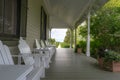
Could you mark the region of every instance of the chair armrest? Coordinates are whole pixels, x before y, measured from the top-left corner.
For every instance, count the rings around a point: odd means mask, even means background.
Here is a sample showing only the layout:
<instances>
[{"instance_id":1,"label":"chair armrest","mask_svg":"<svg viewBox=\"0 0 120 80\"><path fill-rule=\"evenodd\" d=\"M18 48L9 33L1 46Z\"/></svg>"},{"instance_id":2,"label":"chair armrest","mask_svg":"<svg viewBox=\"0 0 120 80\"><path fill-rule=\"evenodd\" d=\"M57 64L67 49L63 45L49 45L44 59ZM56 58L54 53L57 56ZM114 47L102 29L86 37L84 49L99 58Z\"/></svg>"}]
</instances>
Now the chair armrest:
<instances>
[{"instance_id":1,"label":"chair armrest","mask_svg":"<svg viewBox=\"0 0 120 80\"><path fill-rule=\"evenodd\" d=\"M10 55L13 57L17 57L18 59L18 65L21 65L22 59L21 60L22 56L21 54L17 55Z\"/></svg>"},{"instance_id":2,"label":"chair armrest","mask_svg":"<svg viewBox=\"0 0 120 80\"><path fill-rule=\"evenodd\" d=\"M37 54L25 53L20 53L22 57L23 56L26 57L24 56L29 57L34 57L35 56L42 57L42 54L36 53Z\"/></svg>"},{"instance_id":3,"label":"chair armrest","mask_svg":"<svg viewBox=\"0 0 120 80\"><path fill-rule=\"evenodd\" d=\"M12 55L12 57L22 57L22 55Z\"/></svg>"},{"instance_id":4,"label":"chair armrest","mask_svg":"<svg viewBox=\"0 0 120 80\"><path fill-rule=\"evenodd\" d=\"M25 58L30 57L34 59L34 66L36 67L40 67L41 65L42 63L43 65L43 55L39 54L35 54L27 53L21 53L23 58Z\"/></svg>"},{"instance_id":5,"label":"chair armrest","mask_svg":"<svg viewBox=\"0 0 120 80\"><path fill-rule=\"evenodd\" d=\"M57 47L54 45L47 45L47 47Z\"/></svg>"},{"instance_id":6,"label":"chair armrest","mask_svg":"<svg viewBox=\"0 0 120 80\"><path fill-rule=\"evenodd\" d=\"M35 49L34 51L37 52L35 51L39 52L43 51L41 52L48 51L50 50L46 47L46 48Z\"/></svg>"},{"instance_id":7,"label":"chair armrest","mask_svg":"<svg viewBox=\"0 0 120 80\"><path fill-rule=\"evenodd\" d=\"M40 58L41 57L45 58L43 57L48 57L49 54L50 56L50 51L47 47L45 50L45 48L41 48L39 49L34 49L34 54L38 54L38 57L40 54Z\"/></svg>"}]
</instances>

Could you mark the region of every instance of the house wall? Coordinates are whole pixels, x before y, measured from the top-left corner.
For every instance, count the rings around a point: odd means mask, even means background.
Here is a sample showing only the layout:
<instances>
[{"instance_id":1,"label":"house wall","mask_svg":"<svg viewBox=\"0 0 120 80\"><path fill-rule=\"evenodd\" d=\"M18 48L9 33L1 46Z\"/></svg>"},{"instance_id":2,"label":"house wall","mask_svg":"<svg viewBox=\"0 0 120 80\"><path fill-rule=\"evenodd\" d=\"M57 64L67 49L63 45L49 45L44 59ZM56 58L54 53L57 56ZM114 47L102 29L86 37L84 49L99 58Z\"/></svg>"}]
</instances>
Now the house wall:
<instances>
[{"instance_id":1,"label":"house wall","mask_svg":"<svg viewBox=\"0 0 120 80\"><path fill-rule=\"evenodd\" d=\"M45 26L47 26L46 30L47 28L46 32L46 36L47 38L45 39L49 39L49 35L50 27L50 16L47 10L48 5L47 8L44 2L44 0L42 0L42 2L41 6L43 6L45 11L47 15L47 25Z\"/></svg>"},{"instance_id":2,"label":"house wall","mask_svg":"<svg viewBox=\"0 0 120 80\"><path fill-rule=\"evenodd\" d=\"M48 32L49 22L49 16L46 8L43 2L43 0L28 0L28 4L27 17L27 22L26 33L26 37L25 38L31 49L33 49L34 45L34 40L36 39L40 40L40 28L41 24L40 26L41 12L41 6L43 6L45 10L46 14L47 13L48 18L47 22L48 20L47 29ZM13 38L9 38L5 37L5 38L0 37L0 40L2 40L4 44L8 45L10 49L12 54L19 54L18 45L18 40L20 39L16 38L15 39ZM48 33L49 34L47 31L47 37L48 37Z\"/></svg>"},{"instance_id":3,"label":"house wall","mask_svg":"<svg viewBox=\"0 0 120 80\"><path fill-rule=\"evenodd\" d=\"M40 26L41 12L41 6L43 6L45 10L45 12L47 13L48 19L47 22L48 21L49 22L48 20L49 20L49 15L48 14L45 6L43 2L43 0L28 0L28 4L27 17L27 22L26 33L26 37L25 38L31 49L33 49L34 44L34 40L36 39L40 40L40 28L41 24ZM15 55L19 54L18 43L19 38L18 40L18 38L14 38L10 37L11 38L5 37L0 37L0 40L2 40L4 44L8 45L11 52L11 54ZM14 59L15 63L17 63L17 58ZM47 30L48 28L49 23L47 25ZM47 34L48 36L48 31Z\"/></svg>"},{"instance_id":4,"label":"house wall","mask_svg":"<svg viewBox=\"0 0 120 80\"><path fill-rule=\"evenodd\" d=\"M35 39L39 39L40 41L40 26L41 12L41 6L43 6L46 12L47 12L44 4L42 0L28 0L28 4L27 19L27 31L26 40L29 45L31 48L31 50L34 46L34 41ZM48 28L48 23L47 26Z\"/></svg>"}]
</instances>

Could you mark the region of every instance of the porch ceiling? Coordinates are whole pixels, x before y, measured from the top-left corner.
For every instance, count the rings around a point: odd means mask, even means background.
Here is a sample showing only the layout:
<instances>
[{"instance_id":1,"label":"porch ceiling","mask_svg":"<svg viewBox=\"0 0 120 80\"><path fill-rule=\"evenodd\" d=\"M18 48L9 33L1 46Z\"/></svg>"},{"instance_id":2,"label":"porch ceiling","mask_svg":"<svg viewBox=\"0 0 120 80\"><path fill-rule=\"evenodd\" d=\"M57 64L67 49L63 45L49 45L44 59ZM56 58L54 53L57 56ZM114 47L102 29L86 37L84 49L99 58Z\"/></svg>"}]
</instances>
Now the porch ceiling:
<instances>
[{"instance_id":1,"label":"porch ceiling","mask_svg":"<svg viewBox=\"0 0 120 80\"><path fill-rule=\"evenodd\" d=\"M97 10L100 7L109 0L44 0L45 3L47 7L48 12L50 15L50 26L53 28L73 28L78 25L83 21L86 19L87 13L89 12L89 8L91 10L95 9L93 10Z\"/></svg>"}]
</instances>

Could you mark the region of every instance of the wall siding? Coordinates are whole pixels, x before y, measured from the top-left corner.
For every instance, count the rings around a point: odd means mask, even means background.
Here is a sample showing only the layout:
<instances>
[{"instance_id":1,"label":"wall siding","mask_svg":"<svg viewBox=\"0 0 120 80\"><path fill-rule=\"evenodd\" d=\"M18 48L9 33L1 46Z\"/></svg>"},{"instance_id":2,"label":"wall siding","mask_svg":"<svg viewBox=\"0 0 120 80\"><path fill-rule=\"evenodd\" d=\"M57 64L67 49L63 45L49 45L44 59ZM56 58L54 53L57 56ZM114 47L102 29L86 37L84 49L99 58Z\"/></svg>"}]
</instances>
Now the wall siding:
<instances>
[{"instance_id":1,"label":"wall siding","mask_svg":"<svg viewBox=\"0 0 120 80\"><path fill-rule=\"evenodd\" d=\"M27 34L26 38L27 42L31 48L32 49L34 45L34 41L35 39L39 39L40 41L40 21L41 17L40 19L41 13L41 6L43 6L44 7L48 17L48 14L46 10L46 8L43 2L43 0L28 0L28 6L27 21ZM48 29L49 20L48 22L49 19L49 17L48 19L47 22L48 20L47 29ZM47 38L48 36L48 31L47 33Z\"/></svg>"},{"instance_id":2,"label":"wall siding","mask_svg":"<svg viewBox=\"0 0 120 80\"><path fill-rule=\"evenodd\" d=\"M26 36L26 40L32 50L34 45L34 40L36 39L40 40L40 21L41 17L40 19L41 11L41 6L45 7L45 6L42 0L28 0L28 4L27 17L27 21ZM11 53L11 54L15 54L15 55L19 54L18 44L18 40L20 39L14 39L10 38L12 39L7 39L1 38L4 44L8 45L10 49ZM17 63L17 59L16 58L14 59L15 63ZM46 7L45 10L46 12ZM47 15L48 17L48 12ZM48 28L48 23L47 26Z\"/></svg>"},{"instance_id":3,"label":"wall siding","mask_svg":"<svg viewBox=\"0 0 120 80\"><path fill-rule=\"evenodd\" d=\"M28 0L28 8L27 21L27 33L26 40L31 48L33 48L34 43L34 39L40 39L40 15L41 11L40 13L40 7L42 3L42 1L40 0Z\"/></svg>"}]
</instances>

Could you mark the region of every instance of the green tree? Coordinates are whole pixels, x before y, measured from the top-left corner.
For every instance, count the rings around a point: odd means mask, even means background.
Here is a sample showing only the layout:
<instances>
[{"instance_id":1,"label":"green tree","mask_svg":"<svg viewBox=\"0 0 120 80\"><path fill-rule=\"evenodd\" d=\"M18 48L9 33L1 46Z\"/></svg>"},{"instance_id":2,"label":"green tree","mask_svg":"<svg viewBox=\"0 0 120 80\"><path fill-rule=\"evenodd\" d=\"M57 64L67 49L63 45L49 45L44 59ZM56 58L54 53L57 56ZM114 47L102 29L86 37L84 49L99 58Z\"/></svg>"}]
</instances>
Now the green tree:
<instances>
[{"instance_id":1,"label":"green tree","mask_svg":"<svg viewBox=\"0 0 120 80\"><path fill-rule=\"evenodd\" d=\"M51 44L55 44L56 40L53 38L49 39L49 40Z\"/></svg>"},{"instance_id":2,"label":"green tree","mask_svg":"<svg viewBox=\"0 0 120 80\"><path fill-rule=\"evenodd\" d=\"M91 20L90 32L91 34L91 49L90 49L92 56L96 57L97 52L98 54L99 48L103 48L106 49L106 48L117 51L120 51L120 0L108 0L110 1L103 6L103 7L93 14L92 13ZM87 26L82 27L81 25L78 29L78 35L83 36L81 37L86 38L87 34L86 32L87 30Z\"/></svg>"},{"instance_id":3,"label":"green tree","mask_svg":"<svg viewBox=\"0 0 120 80\"><path fill-rule=\"evenodd\" d=\"M64 42L68 44L70 44L70 36L71 38L70 33L70 29L68 29L66 33L66 35L64 39Z\"/></svg>"},{"instance_id":4,"label":"green tree","mask_svg":"<svg viewBox=\"0 0 120 80\"><path fill-rule=\"evenodd\" d=\"M104 4L106 5L102 7L99 11L94 14L94 16L92 16L91 23L91 34L93 38L95 41L99 41L99 42L101 46L101 47L108 48L114 50L115 50L119 47L120 43L119 41L120 39L119 37L113 36L118 32L120 32L120 21L119 23L120 19L120 0L111 0L106 4Z\"/></svg>"},{"instance_id":5,"label":"green tree","mask_svg":"<svg viewBox=\"0 0 120 80\"><path fill-rule=\"evenodd\" d=\"M85 41L87 36L87 25L85 20L84 25L79 25L77 29L77 33L78 31L77 35L78 39L78 43L80 41Z\"/></svg>"},{"instance_id":6,"label":"green tree","mask_svg":"<svg viewBox=\"0 0 120 80\"><path fill-rule=\"evenodd\" d=\"M49 39L49 40L52 45L56 45L56 47L58 47L60 43L61 42L55 42L57 41L53 38Z\"/></svg>"}]
</instances>

